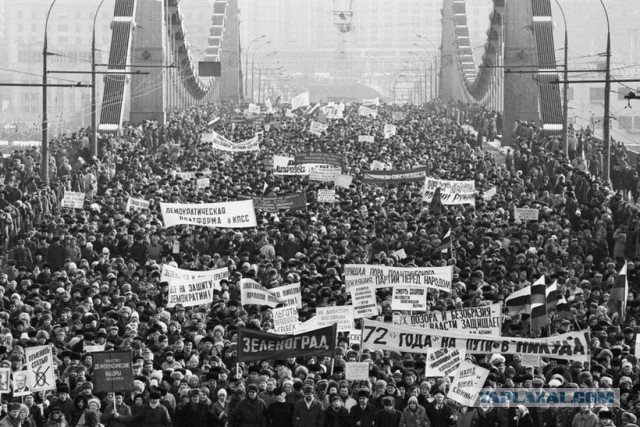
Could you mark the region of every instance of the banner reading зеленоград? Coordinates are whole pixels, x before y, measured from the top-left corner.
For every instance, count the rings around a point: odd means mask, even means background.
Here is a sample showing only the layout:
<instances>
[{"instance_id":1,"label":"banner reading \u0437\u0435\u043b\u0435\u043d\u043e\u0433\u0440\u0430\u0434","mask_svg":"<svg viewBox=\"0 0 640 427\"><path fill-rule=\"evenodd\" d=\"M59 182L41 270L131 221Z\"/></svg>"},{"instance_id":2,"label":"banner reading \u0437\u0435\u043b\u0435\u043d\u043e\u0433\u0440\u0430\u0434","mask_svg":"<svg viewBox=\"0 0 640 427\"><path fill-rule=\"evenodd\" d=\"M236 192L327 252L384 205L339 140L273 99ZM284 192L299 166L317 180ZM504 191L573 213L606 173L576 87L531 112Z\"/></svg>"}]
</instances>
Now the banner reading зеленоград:
<instances>
[{"instance_id":1,"label":"banner reading \u0437\u0435\u043b\u0435\u043d\u043e\u0433\u0440\u0430\u0434","mask_svg":"<svg viewBox=\"0 0 640 427\"><path fill-rule=\"evenodd\" d=\"M280 335L242 328L238 328L238 362L245 362L259 360L266 360L285 359L289 357L328 356L332 356L336 346L337 330L337 324L331 326L310 331L295 335Z\"/></svg>"}]
</instances>

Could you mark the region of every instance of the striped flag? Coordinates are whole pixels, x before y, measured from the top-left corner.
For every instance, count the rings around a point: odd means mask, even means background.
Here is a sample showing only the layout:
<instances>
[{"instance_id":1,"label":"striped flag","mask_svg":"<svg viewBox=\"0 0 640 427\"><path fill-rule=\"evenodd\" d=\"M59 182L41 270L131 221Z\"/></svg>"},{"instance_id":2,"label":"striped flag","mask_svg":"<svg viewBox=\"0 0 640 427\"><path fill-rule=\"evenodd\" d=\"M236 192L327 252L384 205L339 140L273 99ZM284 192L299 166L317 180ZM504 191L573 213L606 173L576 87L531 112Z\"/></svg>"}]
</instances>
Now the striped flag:
<instances>
[{"instance_id":1,"label":"striped flag","mask_svg":"<svg viewBox=\"0 0 640 427\"><path fill-rule=\"evenodd\" d=\"M546 291L547 307L547 312L550 313L556 310L558 299L558 289L557 284L558 286L557 279L554 283L547 287Z\"/></svg>"},{"instance_id":2,"label":"striped flag","mask_svg":"<svg viewBox=\"0 0 640 427\"><path fill-rule=\"evenodd\" d=\"M450 228L446 233L442 240L440 245L436 248L436 251L447 252L447 250L451 248L452 245L451 230Z\"/></svg>"},{"instance_id":3,"label":"striped flag","mask_svg":"<svg viewBox=\"0 0 640 427\"><path fill-rule=\"evenodd\" d=\"M611 291L608 303L609 312L609 316L612 320L615 313L619 314L619 322L623 322L626 313L628 294L629 290L627 276L627 263L625 260L625 263L616 277L615 282Z\"/></svg>"},{"instance_id":4,"label":"striped flag","mask_svg":"<svg viewBox=\"0 0 640 427\"><path fill-rule=\"evenodd\" d=\"M529 314L531 310L531 285L511 294L505 301L505 305L509 310L509 314Z\"/></svg>"},{"instance_id":5,"label":"striped flag","mask_svg":"<svg viewBox=\"0 0 640 427\"><path fill-rule=\"evenodd\" d=\"M547 292L544 275L542 276L531 285L531 319L530 324L532 333L547 326L549 323L547 312Z\"/></svg>"}]
</instances>

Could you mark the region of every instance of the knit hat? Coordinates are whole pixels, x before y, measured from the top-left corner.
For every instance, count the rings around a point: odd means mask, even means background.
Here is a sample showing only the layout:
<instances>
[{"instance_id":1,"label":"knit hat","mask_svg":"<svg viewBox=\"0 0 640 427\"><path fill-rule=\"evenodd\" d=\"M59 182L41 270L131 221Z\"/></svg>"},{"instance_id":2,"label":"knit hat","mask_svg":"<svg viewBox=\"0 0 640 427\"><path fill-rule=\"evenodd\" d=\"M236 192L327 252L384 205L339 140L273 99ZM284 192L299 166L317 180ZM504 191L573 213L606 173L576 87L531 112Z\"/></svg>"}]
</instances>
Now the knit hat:
<instances>
[{"instance_id":1,"label":"knit hat","mask_svg":"<svg viewBox=\"0 0 640 427\"><path fill-rule=\"evenodd\" d=\"M101 408L101 404L99 399L95 398L93 398L88 401L87 406L90 406L91 403L95 403L96 404L98 409L99 409Z\"/></svg>"}]
</instances>

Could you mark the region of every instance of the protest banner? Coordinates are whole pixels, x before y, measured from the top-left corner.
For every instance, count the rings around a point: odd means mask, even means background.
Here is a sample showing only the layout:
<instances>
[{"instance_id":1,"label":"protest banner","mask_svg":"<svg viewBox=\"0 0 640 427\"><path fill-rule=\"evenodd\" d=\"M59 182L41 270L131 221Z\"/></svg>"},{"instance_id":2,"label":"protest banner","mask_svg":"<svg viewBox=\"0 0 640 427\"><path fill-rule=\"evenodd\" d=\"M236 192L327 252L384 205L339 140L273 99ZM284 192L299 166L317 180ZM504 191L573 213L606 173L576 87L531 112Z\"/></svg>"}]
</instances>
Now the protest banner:
<instances>
[{"instance_id":1,"label":"protest banner","mask_svg":"<svg viewBox=\"0 0 640 427\"><path fill-rule=\"evenodd\" d=\"M10 393L11 391L11 368L0 368L0 393L4 394L6 393Z\"/></svg>"},{"instance_id":2,"label":"protest banner","mask_svg":"<svg viewBox=\"0 0 640 427\"><path fill-rule=\"evenodd\" d=\"M409 170L396 170L388 171L378 170L364 171L363 182L368 183L391 183L414 182L422 182L426 177L428 167L424 166Z\"/></svg>"},{"instance_id":3,"label":"protest banner","mask_svg":"<svg viewBox=\"0 0 640 427\"><path fill-rule=\"evenodd\" d=\"M384 139L387 139L397 134L397 126L392 124L385 124L383 129Z\"/></svg>"},{"instance_id":4,"label":"protest banner","mask_svg":"<svg viewBox=\"0 0 640 427\"><path fill-rule=\"evenodd\" d=\"M430 377L443 377L448 376L454 372L459 366L461 362L465 360L466 350L459 349L440 348L442 349L428 349L426 353L426 359L425 376Z\"/></svg>"},{"instance_id":5,"label":"protest banner","mask_svg":"<svg viewBox=\"0 0 640 427\"><path fill-rule=\"evenodd\" d=\"M287 306L273 309L272 308L274 330L276 334L287 335L295 334L299 323L298 316L298 309L294 306Z\"/></svg>"},{"instance_id":6,"label":"protest banner","mask_svg":"<svg viewBox=\"0 0 640 427\"><path fill-rule=\"evenodd\" d=\"M243 328L238 328L238 356L238 362L246 362L260 360L270 360L285 359L289 357L333 356L337 340L337 327L335 325L294 335L282 335L274 334Z\"/></svg>"},{"instance_id":7,"label":"protest banner","mask_svg":"<svg viewBox=\"0 0 640 427\"><path fill-rule=\"evenodd\" d=\"M419 327L430 330L449 331L482 335L500 336L502 327L502 307L500 303L490 305L464 308L442 311L430 311L426 313L407 314L393 313L393 324L399 326Z\"/></svg>"},{"instance_id":8,"label":"protest banner","mask_svg":"<svg viewBox=\"0 0 640 427\"><path fill-rule=\"evenodd\" d=\"M281 303L274 294L254 280L247 278L243 278L240 282L241 299L242 305L254 305L275 307Z\"/></svg>"},{"instance_id":9,"label":"protest banner","mask_svg":"<svg viewBox=\"0 0 640 427\"><path fill-rule=\"evenodd\" d=\"M404 120L405 116L403 112L392 112L392 120Z\"/></svg>"},{"instance_id":10,"label":"protest banner","mask_svg":"<svg viewBox=\"0 0 640 427\"><path fill-rule=\"evenodd\" d=\"M443 180L427 177L425 180L425 184L423 190L423 202L431 202L436 189L439 187L441 190L441 201L443 205L475 204L475 181L457 181Z\"/></svg>"},{"instance_id":11,"label":"protest banner","mask_svg":"<svg viewBox=\"0 0 640 427\"><path fill-rule=\"evenodd\" d=\"M427 311L427 288L422 288L399 286L394 286L392 294L391 308L394 310L417 311Z\"/></svg>"},{"instance_id":12,"label":"protest banner","mask_svg":"<svg viewBox=\"0 0 640 427\"><path fill-rule=\"evenodd\" d=\"M62 208L81 209L83 208L85 199L85 193L81 192L65 191L64 196L61 202Z\"/></svg>"},{"instance_id":13,"label":"protest banner","mask_svg":"<svg viewBox=\"0 0 640 427\"><path fill-rule=\"evenodd\" d=\"M514 208L514 219L517 220L525 220L523 221L532 220L536 220L537 222L539 215L539 210L534 208L533 209L521 208Z\"/></svg>"},{"instance_id":14,"label":"protest banner","mask_svg":"<svg viewBox=\"0 0 640 427\"><path fill-rule=\"evenodd\" d=\"M358 140L358 142L364 142L373 143L374 141L374 136L370 135L359 135Z\"/></svg>"},{"instance_id":15,"label":"protest banner","mask_svg":"<svg viewBox=\"0 0 640 427\"><path fill-rule=\"evenodd\" d=\"M478 393L483 386L490 372L489 370L479 366L477 366L470 362L465 360L460 365L458 369L447 394L447 398L466 406L474 406L478 397Z\"/></svg>"},{"instance_id":16,"label":"protest banner","mask_svg":"<svg viewBox=\"0 0 640 427\"><path fill-rule=\"evenodd\" d=\"M221 290L220 281L229 277L228 267L213 270L201 271L195 271L180 269L163 263L160 282L166 281L169 285L167 307L173 307L180 304L186 307L202 305L212 302L213 296L213 290Z\"/></svg>"},{"instance_id":17,"label":"protest banner","mask_svg":"<svg viewBox=\"0 0 640 427\"><path fill-rule=\"evenodd\" d=\"M296 96L291 99L291 104L292 110L296 110L297 108L309 106L310 104L309 96L309 92L304 92Z\"/></svg>"},{"instance_id":18,"label":"protest banner","mask_svg":"<svg viewBox=\"0 0 640 427\"><path fill-rule=\"evenodd\" d=\"M280 302L286 306L295 306L298 308L302 308L302 302L300 282L272 288L269 290L276 298Z\"/></svg>"},{"instance_id":19,"label":"protest banner","mask_svg":"<svg viewBox=\"0 0 640 427\"><path fill-rule=\"evenodd\" d=\"M204 170L202 171L186 171L182 172L182 171L175 172L176 177L178 177L183 180L199 179L198 178L198 177L205 176L210 176L212 172L209 170Z\"/></svg>"},{"instance_id":20,"label":"protest banner","mask_svg":"<svg viewBox=\"0 0 640 427\"><path fill-rule=\"evenodd\" d=\"M94 393L126 392L133 391L133 378L132 355L130 351L106 351L92 353L93 365L93 375Z\"/></svg>"},{"instance_id":21,"label":"protest banner","mask_svg":"<svg viewBox=\"0 0 640 427\"><path fill-rule=\"evenodd\" d=\"M304 193L281 196L273 196L255 197L253 200L255 209L267 212L277 212L281 210L302 210L306 209L306 197Z\"/></svg>"},{"instance_id":22,"label":"protest banner","mask_svg":"<svg viewBox=\"0 0 640 427\"><path fill-rule=\"evenodd\" d=\"M248 228L257 226L256 217L252 200L241 200L216 203L193 204L179 203L160 203L161 212L165 227L170 227L184 224L189 225L206 226L222 228Z\"/></svg>"},{"instance_id":23,"label":"protest banner","mask_svg":"<svg viewBox=\"0 0 640 427\"><path fill-rule=\"evenodd\" d=\"M538 354L545 357L568 360L589 361L589 350L588 331L575 331L550 337L535 339L529 339L514 337L486 336L439 331L434 330L426 331L421 328L414 328L383 323L365 319L363 323L363 348L399 351L401 352L420 353L425 351L429 348L456 348L465 349L468 354L478 354L499 352L504 355L509 354Z\"/></svg>"},{"instance_id":24,"label":"protest banner","mask_svg":"<svg viewBox=\"0 0 640 427\"><path fill-rule=\"evenodd\" d=\"M345 188L349 188L353 181L353 176L350 175L336 174L334 180L336 188L337 187Z\"/></svg>"},{"instance_id":25,"label":"protest banner","mask_svg":"<svg viewBox=\"0 0 640 427\"><path fill-rule=\"evenodd\" d=\"M366 317L377 316L378 314L378 307L376 299L375 288L372 284L361 285L353 286L349 291L351 295L352 303L354 310L354 319Z\"/></svg>"},{"instance_id":26,"label":"protest banner","mask_svg":"<svg viewBox=\"0 0 640 427\"><path fill-rule=\"evenodd\" d=\"M212 144L212 148L223 151L232 152L245 152L258 151L260 150L259 143L260 140L259 135L255 135L254 137L244 141L236 142L230 140L214 131L203 133L201 140L203 142L207 142Z\"/></svg>"},{"instance_id":27,"label":"protest banner","mask_svg":"<svg viewBox=\"0 0 640 427\"><path fill-rule=\"evenodd\" d=\"M198 178L196 181L196 184L197 188L202 189L208 187L210 184L210 178L206 177L202 178Z\"/></svg>"},{"instance_id":28,"label":"protest banner","mask_svg":"<svg viewBox=\"0 0 640 427\"><path fill-rule=\"evenodd\" d=\"M25 348L26 370L28 374L28 382L31 392L47 391L56 389L56 376L54 372L56 366L52 350L52 345L42 345L44 346L30 347Z\"/></svg>"},{"instance_id":29,"label":"protest banner","mask_svg":"<svg viewBox=\"0 0 640 427\"><path fill-rule=\"evenodd\" d=\"M345 368L344 372L346 380L351 381L369 380L369 377L370 366L369 362L345 362Z\"/></svg>"},{"instance_id":30,"label":"protest banner","mask_svg":"<svg viewBox=\"0 0 640 427\"><path fill-rule=\"evenodd\" d=\"M310 133L317 136L322 136L322 133L326 133L328 128L328 125L314 121L311 121L309 132Z\"/></svg>"},{"instance_id":31,"label":"protest banner","mask_svg":"<svg viewBox=\"0 0 640 427\"><path fill-rule=\"evenodd\" d=\"M335 203L336 201L336 196L335 189L319 189L317 199L318 203Z\"/></svg>"},{"instance_id":32,"label":"protest banner","mask_svg":"<svg viewBox=\"0 0 640 427\"><path fill-rule=\"evenodd\" d=\"M294 157L288 157L284 156L274 155L273 160L273 169L274 175L282 175L286 176L289 175L309 175L310 165L302 164L296 164Z\"/></svg>"},{"instance_id":33,"label":"protest banner","mask_svg":"<svg viewBox=\"0 0 640 427\"><path fill-rule=\"evenodd\" d=\"M104 351L106 346L103 344L97 344L95 345L83 345L83 351L86 353L91 353L95 352Z\"/></svg>"},{"instance_id":34,"label":"protest banner","mask_svg":"<svg viewBox=\"0 0 640 427\"><path fill-rule=\"evenodd\" d=\"M317 316L315 316L311 318L304 322L300 322L297 326L295 332L295 334L299 334L315 330L319 328L318 324L318 320Z\"/></svg>"},{"instance_id":35,"label":"protest banner","mask_svg":"<svg viewBox=\"0 0 640 427\"><path fill-rule=\"evenodd\" d=\"M149 201L144 199L129 197L127 203L125 210L125 212L129 212L134 210L141 211L146 210L144 209L149 209Z\"/></svg>"},{"instance_id":36,"label":"protest banner","mask_svg":"<svg viewBox=\"0 0 640 427\"><path fill-rule=\"evenodd\" d=\"M316 307L316 317L318 317L318 323L319 327L323 327L337 324L337 332L350 332L354 327L354 308L350 305L344 306Z\"/></svg>"},{"instance_id":37,"label":"protest banner","mask_svg":"<svg viewBox=\"0 0 640 427\"><path fill-rule=\"evenodd\" d=\"M386 164L377 160L373 160L370 166L371 171L380 171L384 170Z\"/></svg>"},{"instance_id":38,"label":"protest banner","mask_svg":"<svg viewBox=\"0 0 640 427\"><path fill-rule=\"evenodd\" d=\"M295 156L295 163L299 165L305 164L320 165L331 165L341 167L343 163L343 156L336 154L321 152L309 152L307 153L297 153Z\"/></svg>"},{"instance_id":39,"label":"protest banner","mask_svg":"<svg viewBox=\"0 0 640 427\"><path fill-rule=\"evenodd\" d=\"M453 270L453 266L437 267L396 267L380 265L354 264L346 264L344 270L346 289L349 290L351 283L359 283L352 280L368 277L374 277L375 288L389 287L398 285L418 287L424 287L441 291L450 292L452 282Z\"/></svg>"},{"instance_id":40,"label":"protest banner","mask_svg":"<svg viewBox=\"0 0 640 427\"><path fill-rule=\"evenodd\" d=\"M328 182L335 181L335 177L342 172L341 168L329 165L318 165L311 167L308 180L312 181Z\"/></svg>"},{"instance_id":41,"label":"protest banner","mask_svg":"<svg viewBox=\"0 0 640 427\"><path fill-rule=\"evenodd\" d=\"M359 107L358 112L359 116L377 118L378 114L377 110L367 107L363 105Z\"/></svg>"},{"instance_id":42,"label":"protest banner","mask_svg":"<svg viewBox=\"0 0 640 427\"><path fill-rule=\"evenodd\" d=\"M378 106L380 105L379 99L377 96L376 98L370 99L363 99L362 101L362 105L367 106L373 105Z\"/></svg>"}]
</instances>

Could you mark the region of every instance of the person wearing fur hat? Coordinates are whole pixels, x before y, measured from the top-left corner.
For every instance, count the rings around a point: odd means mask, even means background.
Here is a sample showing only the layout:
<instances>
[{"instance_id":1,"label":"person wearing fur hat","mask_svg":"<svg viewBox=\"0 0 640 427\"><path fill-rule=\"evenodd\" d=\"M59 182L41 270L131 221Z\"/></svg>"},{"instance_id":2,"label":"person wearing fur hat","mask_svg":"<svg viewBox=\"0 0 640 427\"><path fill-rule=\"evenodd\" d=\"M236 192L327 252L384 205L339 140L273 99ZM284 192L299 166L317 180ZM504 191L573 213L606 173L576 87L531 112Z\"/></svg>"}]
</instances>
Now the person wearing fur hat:
<instances>
[{"instance_id":1,"label":"person wearing fur hat","mask_svg":"<svg viewBox=\"0 0 640 427\"><path fill-rule=\"evenodd\" d=\"M200 389L196 388L188 391L189 403L178 405L175 415L175 427L183 427L204 426L209 425L211 417L206 403L201 400L201 393Z\"/></svg>"},{"instance_id":2,"label":"person wearing fur hat","mask_svg":"<svg viewBox=\"0 0 640 427\"><path fill-rule=\"evenodd\" d=\"M375 422L376 411L374 406L369 403L370 392L362 388L358 393L358 404L351 408L349 416L352 424L361 427L373 427Z\"/></svg>"},{"instance_id":3,"label":"person wearing fur hat","mask_svg":"<svg viewBox=\"0 0 640 427\"><path fill-rule=\"evenodd\" d=\"M294 412L294 405L291 403L286 401L286 392L281 387L277 387L273 391L274 400L268 407L265 415L267 423L267 427L292 427L292 423Z\"/></svg>"},{"instance_id":4,"label":"person wearing fur hat","mask_svg":"<svg viewBox=\"0 0 640 427\"><path fill-rule=\"evenodd\" d=\"M417 397L411 396L408 401L407 407L403 411L401 418L400 425L402 427L419 427L432 425L424 407L419 405Z\"/></svg>"},{"instance_id":5,"label":"person wearing fur hat","mask_svg":"<svg viewBox=\"0 0 640 427\"><path fill-rule=\"evenodd\" d=\"M304 399L296 403L293 415L293 427L324 427L324 409L321 402L316 401L314 387L310 385L306 385L303 390L304 395Z\"/></svg>"},{"instance_id":6,"label":"person wearing fur hat","mask_svg":"<svg viewBox=\"0 0 640 427\"><path fill-rule=\"evenodd\" d=\"M6 417L0 420L0 427L20 427L21 425L19 416L20 410L20 403L13 402L8 404Z\"/></svg>"},{"instance_id":7,"label":"person wearing fur hat","mask_svg":"<svg viewBox=\"0 0 640 427\"><path fill-rule=\"evenodd\" d=\"M161 394L159 391L153 391L149 393L149 402L141 408L138 414L134 416L133 422L137 423L141 423L142 427L172 427L173 425L171 418L167 409L164 405L160 404Z\"/></svg>"},{"instance_id":8,"label":"person wearing fur hat","mask_svg":"<svg viewBox=\"0 0 640 427\"><path fill-rule=\"evenodd\" d=\"M106 403L101 421L105 423L106 427L127 427L132 417L130 407L124 403L124 392L116 392L114 393L108 393L107 398L107 403Z\"/></svg>"},{"instance_id":9,"label":"person wearing fur hat","mask_svg":"<svg viewBox=\"0 0 640 427\"><path fill-rule=\"evenodd\" d=\"M232 411L230 419L231 425L240 427L261 426L265 424L266 420L264 414L266 410L266 405L258 396L258 387L254 384L250 384L247 389L246 397L240 400Z\"/></svg>"},{"instance_id":10,"label":"person wearing fur hat","mask_svg":"<svg viewBox=\"0 0 640 427\"><path fill-rule=\"evenodd\" d=\"M45 416L49 417L53 409L57 407L61 410L65 420L67 421L71 420L74 410L74 406L73 402L70 398L70 393L69 386L66 384L62 383L57 385L56 390L56 396L51 399L49 404L45 410Z\"/></svg>"}]
</instances>

